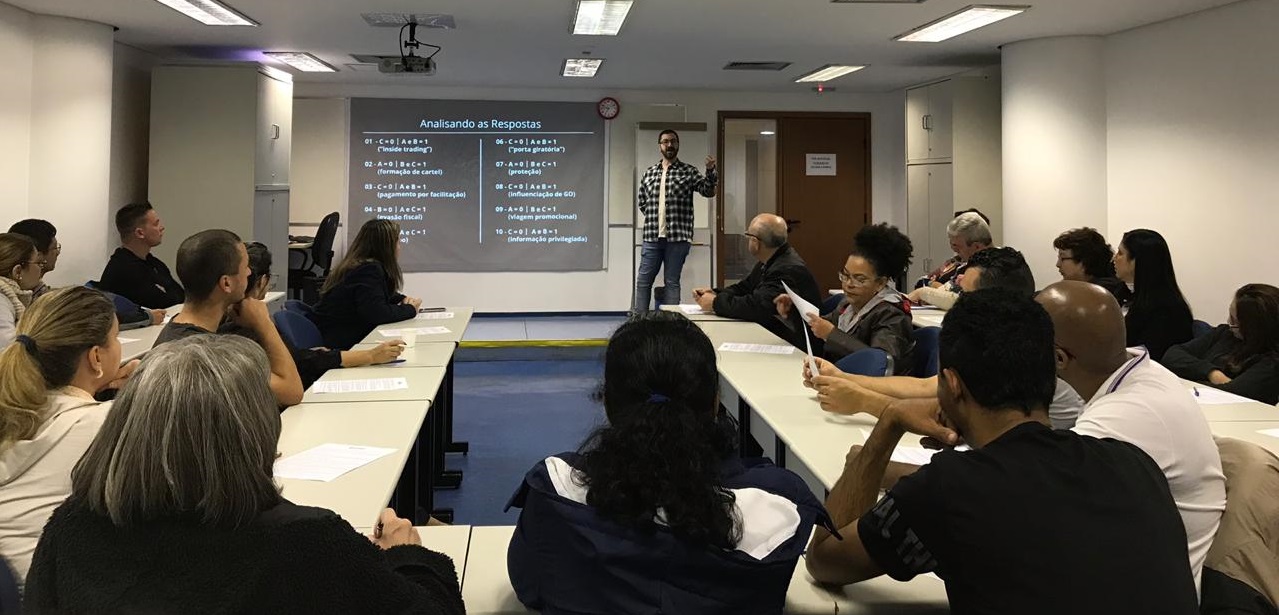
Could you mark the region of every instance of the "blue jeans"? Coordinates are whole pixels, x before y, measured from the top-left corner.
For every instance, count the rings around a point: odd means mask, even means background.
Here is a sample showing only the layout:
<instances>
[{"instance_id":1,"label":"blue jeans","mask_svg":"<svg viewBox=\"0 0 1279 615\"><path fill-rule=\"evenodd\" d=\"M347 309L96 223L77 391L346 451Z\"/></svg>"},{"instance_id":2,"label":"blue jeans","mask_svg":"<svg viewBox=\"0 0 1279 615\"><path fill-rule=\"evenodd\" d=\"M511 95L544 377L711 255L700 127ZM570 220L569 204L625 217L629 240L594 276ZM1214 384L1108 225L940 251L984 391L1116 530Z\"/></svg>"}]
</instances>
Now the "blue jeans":
<instances>
[{"instance_id":1,"label":"blue jeans","mask_svg":"<svg viewBox=\"0 0 1279 615\"><path fill-rule=\"evenodd\" d=\"M691 243L686 241L669 241L660 238L656 242L643 241L632 306L634 312L649 311L653 284L660 266L664 275L665 296L660 304L677 304L681 297L680 278L683 266L689 252Z\"/></svg>"}]
</instances>

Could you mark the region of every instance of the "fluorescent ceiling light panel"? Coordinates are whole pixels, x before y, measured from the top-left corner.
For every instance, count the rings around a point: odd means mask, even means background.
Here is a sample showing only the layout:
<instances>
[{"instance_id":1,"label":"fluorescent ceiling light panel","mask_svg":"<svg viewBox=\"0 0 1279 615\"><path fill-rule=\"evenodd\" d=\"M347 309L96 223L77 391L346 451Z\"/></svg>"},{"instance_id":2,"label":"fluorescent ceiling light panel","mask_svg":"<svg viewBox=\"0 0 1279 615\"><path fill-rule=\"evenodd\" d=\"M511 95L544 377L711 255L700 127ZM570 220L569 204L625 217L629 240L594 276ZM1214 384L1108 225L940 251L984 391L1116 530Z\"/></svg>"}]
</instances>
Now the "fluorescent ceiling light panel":
<instances>
[{"instance_id":1,"label":"fluorescent ceiling light panel","mask_svg":"<svg viewBox=\"0 0 1279 615\"><path fill-rule=\"evenodd\" d=\"M312 54L305 52L281 51L268 51L263 54L303 72L337 72L336 68L324 62Z\"/></svg>"},{"instance_id":2,"label":"fluorescent ceiling light panel","mask_svg":"<svg viewBox=\"0 0 1279 615\"><path fill-rule=\"evenodd\" d=\"M760 131L759 134L763 136L771 136L776 134L775 131L765 130L764 131Z\"/></svg>"},{"instance_id":3,"label":"fluorescent ceiling light panel","mask_svg":"<svg viewBox=\"0 0 1279 615\"><path fill-rule=\"evenodd\" d=\"M577 35L603 35L614 36L618 34L633 4L633 0L577 0L574 16L572 34Z\"/></svg>"},{"instance_id":4,"label":"fluorescent ceiling light panel","mask_svg":"<svg viewBox=\"0 0 1279 615\"><path fill-rule=\"evenodd\" d=\"M893 40L905 42L941 42L1019 14L1027 10L1028 6L974 5L898 36Z\"/></svg>"},{"instance_id":5,"label":"fluorescent ceiling light panel","mask_svg":"<svg viewBox=\"0 0 1279 615\"><path fill-rule=\"evenodd\" d=\"M794 81L798 83L809 82L825 82L830 81L850 73L864 69L867 66L861 65L828 65L800 77Z\"/></svg>"},{"instance_id":6,"label":"fluorescent ceiling light panel","mask_svg":"<svg viewBox=\"0 0 1279 615\"><path fill-rule=\"evenodd\" d=\"M230 7L215 0L155 0L158 2L206 25L215 26L258 26L259 24Z\"/></svg>"},{"instance_id":7,"label":"fluorescent ceiling light panel","mask_svg":"<svg viewBox=\"0 0 1279 615\"><path fill-rule=\"evenodd\" d=\"M594 77L602 64L603 59L578 58L571 58L565 60L562 70L562 76L569 77Z\"/></svg>"}]
</instances>

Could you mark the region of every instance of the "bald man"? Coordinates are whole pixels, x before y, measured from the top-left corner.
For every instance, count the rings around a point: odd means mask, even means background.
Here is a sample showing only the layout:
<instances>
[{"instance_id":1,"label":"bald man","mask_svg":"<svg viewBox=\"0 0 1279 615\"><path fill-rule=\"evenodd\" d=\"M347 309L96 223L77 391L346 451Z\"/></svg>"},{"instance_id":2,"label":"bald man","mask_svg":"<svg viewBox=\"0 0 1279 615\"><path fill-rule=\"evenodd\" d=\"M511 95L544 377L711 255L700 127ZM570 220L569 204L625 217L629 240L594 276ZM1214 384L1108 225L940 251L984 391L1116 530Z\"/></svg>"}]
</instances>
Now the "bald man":
<instances>
[{"instance_id":1,"label":"bald man","mask_svg":"<svg viewBox=\"0 0 1279 615\"><path fill-rule=\"evenodd\" d=\"M760 214L751 221L747 231L748 249L758 262L747 278L725 289L696 288L693 293L702 309L726 317L757 322L784 339L790 339L804 326L796 309L788 315L792 322L790 327L779 317L773 300L784 293L783 282L804 299L816 305L821 305L821 294L815 279L800 256L789 244L787 226L784 219L774 214Z\"/></svg>"},{"instance_id":2,"label":"bald man","mask_svg":"<svg viewBox=\"0 0 1279 615\"><path fill-rule=\"evenodd\" d=\"M1219 455L1206 419L1196 402L1177 376L1154 361L1143 348L1127 349L1125 323L1116 299L1102 287L1079 281L1061 281L1041 290L1036 300L1049 312L1055 331L1055 358L1057 373L1088 401L1072 431L1099 438L1111 438L1136 445L1152 458L1166 476L1187 535L1188 551L1196 588L1200 587L1201 571L1225 507L1225 480Z\"/></svg>"}]
</instances>

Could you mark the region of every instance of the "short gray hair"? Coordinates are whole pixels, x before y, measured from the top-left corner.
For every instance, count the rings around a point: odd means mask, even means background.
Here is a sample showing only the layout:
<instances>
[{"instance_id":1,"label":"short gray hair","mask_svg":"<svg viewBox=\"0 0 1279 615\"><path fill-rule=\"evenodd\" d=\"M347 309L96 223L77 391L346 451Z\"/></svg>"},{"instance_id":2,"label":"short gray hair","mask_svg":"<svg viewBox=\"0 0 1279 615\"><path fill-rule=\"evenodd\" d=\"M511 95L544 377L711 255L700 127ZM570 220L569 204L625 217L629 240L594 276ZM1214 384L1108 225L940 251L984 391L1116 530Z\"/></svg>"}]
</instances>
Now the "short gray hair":
<instances>
[{"instance_id":1,"label":"short gray hair","mask_svg":"<svg viewBox=\"0 0 1279 615\"><path fill-rule=\"evenodd\" d=\"M959 215L950 221L947 226L947 235L952 238L957 237L962 239L968 244L981 244L989 246L994 242L988 225L978 213L970 212Z\"/></svg>"},{"instance_id":2,"label":"short gray hair","mask_svg":"<svg viewBox=\"0 0 1279 615\"><path fill-rule=\"evenodd\" d=\"M280 430L279 410L269 387L269 363L262 348L242 336L204 334L166 343L152 350L118 396L98 435L72 472L72 495L80 497L93 512L109 517L116 526L128 526L180 515L196 515L206 526L241 527L282 500L272 477Z\"/></svg>"}]
</instances>

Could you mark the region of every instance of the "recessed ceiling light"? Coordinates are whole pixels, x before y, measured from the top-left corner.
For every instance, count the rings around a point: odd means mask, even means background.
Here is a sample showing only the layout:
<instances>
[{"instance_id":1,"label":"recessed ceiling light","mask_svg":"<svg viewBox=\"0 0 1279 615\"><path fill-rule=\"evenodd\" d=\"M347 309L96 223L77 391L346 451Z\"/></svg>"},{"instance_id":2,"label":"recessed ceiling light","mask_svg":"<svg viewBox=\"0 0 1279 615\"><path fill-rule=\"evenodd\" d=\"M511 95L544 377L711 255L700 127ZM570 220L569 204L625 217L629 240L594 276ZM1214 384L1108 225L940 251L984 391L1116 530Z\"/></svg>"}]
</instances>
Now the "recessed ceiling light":
<instances>
[{"instance_id":1,"label":"recessed ceiling light","mask_svg":"<svg viewBox=\"0 0 1279 615\"><path fill-rule=\"evenodd\" d=\"M807 82L824 82L833 80L847 74L864 69L866 65L828 65L813 71L798 78L794 81L798 83Z\"/></svg>"},{"instance_id":2,"label":"recessed ceiling light","mask_svg":"<svg viewBox=\"0 0 1279 615\"><path fill-rule=\"evenodd\" d=\"M571 58L565 60L562 70L561 75L567 77L594 77L602 64L603 59L583 58Z\"/></svg>"},{"instance_id":3,"label":"recessed ceiling light","mask_svg":"<svg viewBox=\"0 0 1279 615\"><path fill-rule=\"evenodd\" d=\"M574 15L572 33L576 35L605 35L614 36L618 34L633 4L633 0L577 0Z\"/></svg>"},{"instance_id":4,"label":"recessed ceiling light","mask_svg":"<svg viewBox=\"0 0 1279 615\"><path fill-rule=\"evenodd\" d=\"M217 26L258 26L259 24L230 7L216 0L155 0L158 2L206 25Z\"/></svg>"},{"instance_id":5,"label":"recessed ceiling light","mask_svg":"<svg viewBox=\"0 0 1279 615\"><path fill-rule=\"evenodd\" d=\"M760 131L759 134L763 136L771 136L776 134L775 131L767 130L763 130L765 131Z\"/></svg>"},{"instance_id":6,"label":"recessed ceiling light","mask_svg":"<svg viewBox=\"0 0 1279 615\"><path fill-rule=\"evenodd\" d=\"M307 52L281 51L268 51L263 54L303 72L335 72L338 70L333 66L324 62L317 57Z\"/></svg>"},{"instance_id":7,"label":"recessed ceiling light","mask_svg":"<svg viewBox=\"0 0 1279 615\"><path fill-rule=\"evenodd\" d=\"M905 42L940 42L1017 15L1027 10L1028 6L973 5L896 37L893 40Z\"/></svg>"}]
</instances>

